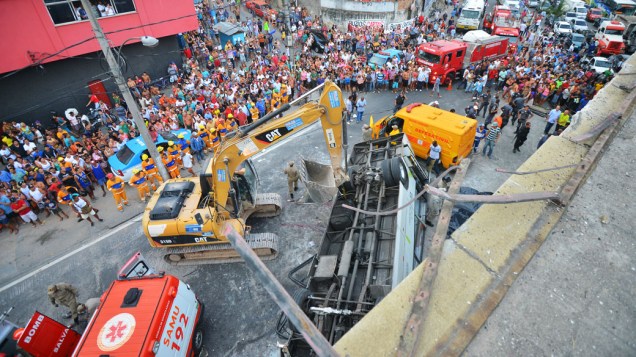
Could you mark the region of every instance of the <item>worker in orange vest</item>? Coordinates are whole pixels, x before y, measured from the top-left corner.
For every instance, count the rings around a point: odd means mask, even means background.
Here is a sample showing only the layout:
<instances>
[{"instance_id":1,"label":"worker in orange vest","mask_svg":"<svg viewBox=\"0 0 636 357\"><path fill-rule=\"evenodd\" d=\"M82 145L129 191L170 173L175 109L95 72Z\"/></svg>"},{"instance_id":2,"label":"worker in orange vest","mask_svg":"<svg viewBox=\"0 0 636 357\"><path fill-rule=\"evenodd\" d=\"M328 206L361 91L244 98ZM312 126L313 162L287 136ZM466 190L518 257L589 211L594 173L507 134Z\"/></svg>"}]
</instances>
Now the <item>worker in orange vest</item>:
<instances>
[{"instance_id":1,"label":"worker in orange vest","mask_svg":"<svg viewBox=\"0 0 636 357\"><path fill-rule=\"evenodd\" d=\"M220 136L221 139L223 140L227 134L228 132L228 127L226 126L225 119L221 118L220 117L217 121L216 126L217 131Z\"/></svg>"},{"instance_id":2,"label":"worker in orange vest","mask_svg":"<svg viewBox=\"0 0 636 357\"><path fill-rule=\"evenodd\" d=\"M159 173L157 168L153 159L146 154L142 154L142 168L146 175L148 182L150 182L152 190L156 190L157 186L163 183L163 179ZM157 185L154 184L157 183Z\"/></svg>"},{"instance_id":3,"label":"worker in orange vest","mask_svg":"<svg viewBox=\"0 0 636 357\"><path fill-rule=\"evenodd\" d=\"M282 83L280 88L282 104L287 104L289 100L288 92L288 88L286 83Z\"/></svg>"},{"instance_id":4,"label":"worker in orange vest","mask_svg":"<svg viewBox=\"0 0 636 357\"><path fill-rule=\"evenodd\" d=\"M198 126L198 130L197 132L199 136L203 141L205 145L204 152L207 153L208 149L212 147L210 134L208 130L206 129L204 125L203 126L202 124Z\"/></svg>"},{"instance_id":5,"label":"worker in orange vest","mask_svg":"<svg viewBox=\"0 0 636 357\"><path fill-rule=\"evenodd\" d=\"M137 169L133 169L133 175L129 182L130 185L137 188L141 202L147 200L150 196L150 191L149 187L146 173L140 169L136 168Z\"/></svg>"},{"instance_id":6,"label":"worker in orange vest","mask_svg":"<svg viewBox=\"0 0 636 357\"><path fill-rule=\"evenodd\" d=\"M271 111L275 111L276 110L280 107L281 103L281 100L279 99L280 95L276 96L273 95L271 101Z\"/></svg>"},{"instance_id":7,"label":"worker in orange vest","mask_svg":"<svg viewBox=\"0 0 636 357\"><path fill-rule=\"evenodd\" d=\"M232 113L229 113L225 122L226 123L226 127L228 130L229 133L238 129L238 125Z\"/></svg>"},{"instance_id":8,"label":"worker in orange vest","mask_svg":"<svg viewBox=\"0 0 636 357\"><path fill-rule=\"evenodd\" d=\"M171 178L180 178L180 172L178 164L175 158L166 151L161 150L163 149L162 147L158 147L158 152L163 152L162 155L162 161L167 170L170 175Z\"/></svg>"},{"instance_id":9,"label":"worker in orange vest","mask_svg":"<svg viewBox=\"0 0 636 357\"><path fill-rule=\"evenodd\" d=\"M259 112L254 103L255 102L251 102L251 105L249 110L251 114L251 118L252 122L254 122L259 119Z\"/></svg>"},{"instance_id":10,"label":"worker in orange vest","mask_svg":"<svg viewBox=\"0 0 636 357\"><path fill-rule=\"evenodd\" d=\"M186 152L190 152L190 141L189 141L185 139L185 135L184 133L180 133L179 135L178 133L178 139L179 139L176 144L179 148L180 151L182 155L186 153Z\"/></svg>"},{"instance_id":11,"label":"worker in orange vest","mask_svg":"<svg viewBox=\"0 0 636 357\"><path fill-rule=\"evenodd\" d=\"M175 144L173 141L169 141L168 144L169 145L168 150L168 154L173 157L176 161L178 166L182 165L181 157L181 153L180 146Z\"/></svg>"},{"instance_id":12,"label":"worker in orange vest","mask_svg":"<svg viewBox=\"0 0 636 357\"><path fill-rule=\"evenodd\" d=\"M112 192L115 202L119 211L123 211L123 207L122 203L128 206L127 196L125 190L124 181L120 178L116 176L111 173L110 172L107 176L108 179L106 185L108 190Z\"/></svg>"}]
</instances>

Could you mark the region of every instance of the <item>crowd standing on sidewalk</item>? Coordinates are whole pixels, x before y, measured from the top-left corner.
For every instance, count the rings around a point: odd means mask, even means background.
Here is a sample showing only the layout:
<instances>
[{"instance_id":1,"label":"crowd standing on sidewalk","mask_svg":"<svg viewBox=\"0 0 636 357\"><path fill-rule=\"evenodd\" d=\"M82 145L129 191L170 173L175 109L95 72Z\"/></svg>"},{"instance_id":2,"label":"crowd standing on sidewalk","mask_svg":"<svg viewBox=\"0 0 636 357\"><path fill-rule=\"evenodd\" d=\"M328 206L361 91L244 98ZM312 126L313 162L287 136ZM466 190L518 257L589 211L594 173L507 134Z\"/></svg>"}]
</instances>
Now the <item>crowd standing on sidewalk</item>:
<instances>
[{"instance_id":1,"label":"crowd standing on sidewalk","mask_svg":"<svg viewBox=\"0 0 636 357\"><path fill-rule=\"evenodd\" d=\"M417 46L425 42L458 37L454 24L461 11L460 5L452 5L428 18L418 16L412 27L386 32L384 27L339 28L334 25L329 26L302 7L290 8L290 24L284 24L281 18L242 17L236 2L217 2L212 8L204 3L196 5L200 25L198 30L183 34L183 64L170 63L167 69L169 88L159 89L147 73L128 78L128 87L137 100L151 135L156 141L159 133L182 128L191 130L194 136L188 141L182 138L162 152L162 160L173 178L186 172L194 176L193 164L204 160L230 132L260 118L328 79L336 82L346 92L346 116L361 124L365 119L367 101L364 93L391 92L395 99L395 108L388 109L384 116L402 107L408 94L411 100L462 91L472 94L473 104L465 109L467 117L484 118L474 150L484 141L483 153L491 157L495 144L508 124L516 134L515 153L522 147L534 119L527 105L554 107L546 119L545 134L551 135L568 127L573 114L582 109L612 77L610 70L600 75L582 66L580 60L594 45L590 44L577 51L566 39L556 37L545 25L544 15L522 8L523 32L514 51L504 58L472 65L461 74L460 83L452 91L439 77L431 84L430 69L417 63ZM90 203L111 192L120 211L127 202L125 185L136 187L143 201L161 180L151 159L145 158L141 168L129 183L111 175L108 158L118 152L126 142L139 136L125 102L115 93L111 93L113 107L109 107L95 96L89 95L87 106L97 109L102 129L81 120L78 109L70 109L49 119L54 127L46 127L38 120L32 125L15 122L3 122L0 155L5 167L0 173L0 224L17 234L20 223L42 224L38 214L55 215L61 220L69 217L65 211L71 211L79 220L97 218L97 209ZM245 42L221 43L217 25L221 21L242 25L246 30ZM401 49L402 57L394 56L383 65L371 67L367 62L374 53L387 48ZM316 32L327 40L319 54L312 50L313 36Z\"/></svg>"}]
</instances>

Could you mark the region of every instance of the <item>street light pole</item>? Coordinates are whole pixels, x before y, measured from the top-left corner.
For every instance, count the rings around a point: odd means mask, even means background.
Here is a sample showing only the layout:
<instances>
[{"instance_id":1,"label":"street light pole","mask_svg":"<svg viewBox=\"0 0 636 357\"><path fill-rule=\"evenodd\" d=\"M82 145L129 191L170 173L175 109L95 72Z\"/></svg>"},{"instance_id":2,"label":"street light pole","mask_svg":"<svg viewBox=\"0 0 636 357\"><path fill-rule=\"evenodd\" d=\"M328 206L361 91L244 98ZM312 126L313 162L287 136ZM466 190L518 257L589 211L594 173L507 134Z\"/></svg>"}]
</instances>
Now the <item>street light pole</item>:
<instances>
[{"instance_id":1,"label":"street light pole","mask_svg":"<svg viewBox=\"0 0 636 357\"><path fill-rule=\"evenodd\" d=\"M103 32L93 12L89 0L81 0L82 5L90 21L92 28L113 75L115 81L124 99L128 105L128 109L131 113L135 124L149 152L150 157L154 160L155 164L158 169L160 174L165 181L170 178L158 152L155 144L150 135L138 108L137 103L126 84L121 69Z\"/></svg>"}]
</instances>

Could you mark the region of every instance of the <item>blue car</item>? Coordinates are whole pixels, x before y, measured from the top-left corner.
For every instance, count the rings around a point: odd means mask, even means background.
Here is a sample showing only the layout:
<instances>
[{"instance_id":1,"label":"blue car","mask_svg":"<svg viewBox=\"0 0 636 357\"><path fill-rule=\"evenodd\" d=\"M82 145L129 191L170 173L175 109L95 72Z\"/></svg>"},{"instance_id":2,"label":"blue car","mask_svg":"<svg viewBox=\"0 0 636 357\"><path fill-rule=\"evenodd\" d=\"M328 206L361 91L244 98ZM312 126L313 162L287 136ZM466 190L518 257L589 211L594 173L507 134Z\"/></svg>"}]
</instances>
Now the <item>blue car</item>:
<instances>
[{"instance_id":1,"label":"blue car","mask_svg":"<svg viewBox=\"0 0 636 357\"><path fill-rule=\"evenodd\" d=\"M403 52L394 48L386 49L373 54L371 58L369 59L368 64L372 69L376 69L377 67L381 67L387 63L391 59L396 56L399 58L402 58Z\"/></svg>"},{"instance_id":2,"label":"blue car","mask_svg":"<svg viewBox=\"0 0 636 357\"><path fill-rule=\"evenodd\" d=\"M144 142L141 137L139 137L128 141L122 146L116 154L111 156L108 160L112 173L127 182L133 175L132 170L136 168L141 168L142 158L142 154L148 154L148 150ZM185 128L168 132L163 132L158 136L156 144L157 147L161 147L165 150L168 145L168 141L172 141L176 143L179 140L178 135L183 133L185 140L190 140L191 132Z\"/></svg>"}]
</instances>

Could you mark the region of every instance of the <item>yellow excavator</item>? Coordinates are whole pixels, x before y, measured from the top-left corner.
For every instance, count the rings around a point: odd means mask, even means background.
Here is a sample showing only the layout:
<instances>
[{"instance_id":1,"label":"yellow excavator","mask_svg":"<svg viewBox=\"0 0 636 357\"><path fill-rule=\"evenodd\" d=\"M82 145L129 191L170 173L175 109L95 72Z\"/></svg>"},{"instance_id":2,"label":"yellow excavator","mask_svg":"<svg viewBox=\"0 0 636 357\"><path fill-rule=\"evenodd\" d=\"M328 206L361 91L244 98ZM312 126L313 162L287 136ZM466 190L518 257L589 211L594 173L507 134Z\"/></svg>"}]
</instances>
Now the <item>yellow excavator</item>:
<instances>
[{"instance_id":1,"label":"yellow excavator","mask_svg":"<svg viewBox=\"0 0 636 357\"><path fill-rule=\"evenodd\" d=\"M206 164L205 169L199 177L172 179L165 182L152 196L143 214L142 225L151 246L166 249L165 260L174 265L185 265L227 263L242 261L222 232L226 223L232 225L236 231L241 232L254 251L265 261L275 258L278 251L278 237L272 233L252 233L246 223L248 217L272 217L281 213L281 196L275 193L258 193L258 181L255 169L249 159L263 150L274 146L295 135L312 124L320 120L331 162L332 179L338 187L346 178L343 156L343 137L342 116L344 105L341 89L332 82L325 82L318 101L305 103L292 113L282 116L295 103L306 98L310 93L292 102L227 136Z\"/></svg>"}]
</instances>

